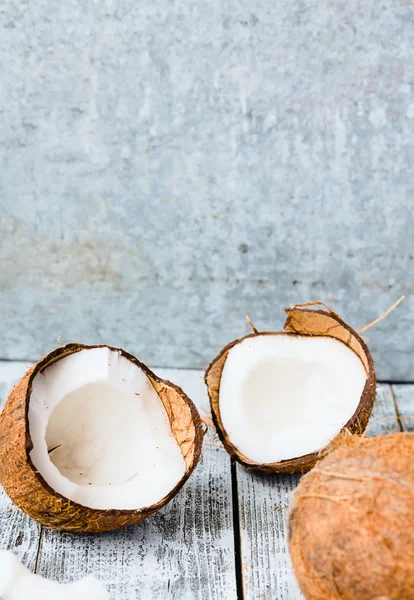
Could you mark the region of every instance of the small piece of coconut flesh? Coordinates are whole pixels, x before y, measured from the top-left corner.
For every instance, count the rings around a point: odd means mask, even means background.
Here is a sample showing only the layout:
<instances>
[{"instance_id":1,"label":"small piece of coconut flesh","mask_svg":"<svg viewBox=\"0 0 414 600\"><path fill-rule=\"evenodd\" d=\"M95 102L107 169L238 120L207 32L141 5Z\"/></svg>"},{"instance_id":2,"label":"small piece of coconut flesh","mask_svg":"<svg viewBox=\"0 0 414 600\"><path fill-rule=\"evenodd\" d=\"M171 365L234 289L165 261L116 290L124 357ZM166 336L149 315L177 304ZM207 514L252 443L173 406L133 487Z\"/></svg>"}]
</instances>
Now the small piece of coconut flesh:
<instances>
[{"instance_id":1,"label":"small piece of coconut flesh","mask_svg":"<svg viewBox=\"0 0 414 600\"><path fill-rule=\"evenodd\" d=\"M35 377L29 404L28 419L33 446L30 457L35 467L52 489L67 498L82 505L96 509L139 509L156 504L172 491L185 474L186 464L171 430L170 423L162 401L143 370L116 351L103 347L83 350L64 357L47 367Z\"/></svg>"},{"instance_id":2,"label":"small piece of coconut flesh","mask_svg":"<svg viewBox=\"0 0 414 600\"><path fill-rule=\"evenodd\" d=\"M367 376L362 362L349 347L333 338L281 335L258 335L244 340L230 349L221 376L219 395L219 405L222 422L230 441L244 456L258 464L272 463L303 456L324 448L349 420L357 409Z\"/></svg>"},{"instance_id":3,"label":"small piece of coconut flesh","mask_svg":"<svg viewBox=\"0 0 414 600\"><path fill-rule=\"evenodd\" d=\"M60 584L56 582L48 580L38 575L31 573L17 558L12 552L4 550L0 552L0 598L3 600L109 600L109 594L102 584L93 576L89 576L76 582L65 584Z\"/></svg>"}]
</instances>

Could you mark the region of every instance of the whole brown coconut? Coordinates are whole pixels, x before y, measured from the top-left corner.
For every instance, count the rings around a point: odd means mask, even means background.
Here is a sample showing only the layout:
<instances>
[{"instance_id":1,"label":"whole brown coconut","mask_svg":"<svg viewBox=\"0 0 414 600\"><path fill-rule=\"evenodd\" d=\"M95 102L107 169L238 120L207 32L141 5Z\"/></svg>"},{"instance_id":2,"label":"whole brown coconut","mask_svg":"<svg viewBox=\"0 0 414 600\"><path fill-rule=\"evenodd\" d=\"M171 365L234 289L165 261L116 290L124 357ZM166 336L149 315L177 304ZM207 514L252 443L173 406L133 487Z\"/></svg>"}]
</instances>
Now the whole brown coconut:
<instances>
[{"instance_id":1,"label":"whole brown coconut","mask_svg":"<svg viewBox=\"0 0 414 600\"><path fill-rule=\"evenodd\" d=\"M310 473L303 477L295 493L289 517L289 546L294 570L302 591L308 600L412 600L414 596L414 433L398 433L374 438L352 438L323 459Z\"/></svg>"},{"instance_id":2,"label":"whole brown coconut","mask_svg":"<svg viewBox=\"0 0 414 600\"><path fill-rule=\"evenodd\" d=\"M286 310L287 316L283 332L259 332L254 328L254 333L229 343L210 364L205 375L214 423L224 447L233 458L248 468L255 469L270 473L285 473L304 472L310 469L317 461L321 451L338 435L345 430L351 433L362 433L367 425L376 396L376 379L373 360L368 348L359 335L334 312L327 307L323 310L304 308L300 305L296 305ZM235 426L231 435L224 424L221 393L223 377L230 356L242 346L249 346L253 342L267 343L271 340L283 340L290 342L297 340L304 341L309 347L308 355L303 363L298 360L296 370L294 354L290 360L294 368L288 366L292 371L286 385L286 360L279 368L276 360L269 366L274 372L273 382L251 395L252 413L249 418L252 423L258 412L258 402L262 396L268 394L270 407L280 406L280 414L275 414L273 421L278 424L285 406L294 406L295 415L291 418L301 417L304 413L303 407L294 405L298 395L294 386L304 370L303 379L305 383L313 378L315 370L312 361L313 346L318 346L318 341L325 340L330 341L333 345L345 347L347 353L356 356L363 367L364 380L353 407L342 421L322 445L314 444L313 450L301 454L293 453L280 460L262 460L253 457L242 451L240 445L234 439L234 433L239 430ZM345 376L343 388L333 391L321 406L320 413L322 417L326 410L326 404L341 404L340 392L345 393L346 386L347 368L343 367L342 372ZM243 412L243 402L239 397L233 408L233 415ZM290 440L306 439L306 431L300 432L291 432ZM250 366L245 364L237 370L236 376L240 379L246 376L246 371ZM271 430L263 433L262 438L265 442L275 432ZM263 424L272 422L264 413L261 418ZM280 382L285 378L285 389L280 394ZM318 424L308 426L308 432L317 428ZM286 437L285 449L289 446L289 436ZM322 419L318 419L321 424L319 428L323 429ZM313 302L306 305L316 305L321 303ZM316 389L315 400L319 396ZM331 352L331 346L326 353Z\"/></svg>"},{"instance_id":3,"label":"whole brown coconut","mask_svg":"<svg viewBox=\"0 0 414 600\"><path fill-rule=\"evenodd\" d=\"M136 523L155 513L175 495L189 477L200 459L203 435L200 417L193 403L179 387L159 378L135 357L120 349L103 346L88 346L72 343L53 351L30 369L12 391L0 417L0 482L11 499L16 505L45 527L74 532L103 532ZM171 448L179 464L178 478L159 486L160 494L151 504L142 504L134 495L142 499L152 497L140 480L142 467L157 487L157 477L168 477L168 462ZM164 443L166 450L158 461L158 470L154 477L153 457L144 449L138 457L133 446L130 453L125 431L129 432L132 443L141 444L151 418L158 419L147 439L156 454ZM70 393L62 394L62 400L56 399L63 385L71 389ZM82 437L83 446L73 449L77 434ZM63 364L70 359L72 363L70 375ZM59 482L60 489L68 490L68 497L52 485ZM135 422L131 424L131 414L140 428L135 435ZM110 432L119 424L114 441ZM115 379L102 383L108 373ZM88 382L95 370L97 374L93 383ZM98 452L106 452L104 462ZM85 500L74 501L71 494ZM74 381L77 377L80 382L77 390ZM165 426L162 439L159 426ZM50 389L49 400L46 394L48 383ZM105 411L111 413L105 421Z\"/></svg>"}]
</instances>

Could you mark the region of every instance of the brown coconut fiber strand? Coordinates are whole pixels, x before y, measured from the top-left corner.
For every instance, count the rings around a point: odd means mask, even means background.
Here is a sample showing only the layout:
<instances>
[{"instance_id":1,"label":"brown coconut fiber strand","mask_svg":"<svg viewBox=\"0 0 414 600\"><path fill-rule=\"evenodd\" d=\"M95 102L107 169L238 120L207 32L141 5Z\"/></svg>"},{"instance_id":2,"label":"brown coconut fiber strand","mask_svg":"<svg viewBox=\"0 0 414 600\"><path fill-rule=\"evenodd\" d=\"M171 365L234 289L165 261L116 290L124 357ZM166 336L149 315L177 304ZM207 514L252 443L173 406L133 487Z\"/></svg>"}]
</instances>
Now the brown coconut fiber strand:
<instances>
[{"instance_id":1,"label":"brown coconut fiber strand","mask_svg":"<svg viewBox=\"0 0 414 600\"><path fill-rule=\"evenodd\" d=\"M414 434L403 432L371 438L353 436L343 440L342 445L322 460L310 473L303 477L295 493L289 517L289 547L296 578L307 600L372 600L382 598L389 600L413 600L414 594Z\"/></svg>"},{"instance_id":2,"label":"brown coconut fiber strand","mask_svg":"<svg viewBox=\"0 0 414 600\"><path fill-rule=\"evenodd\" d=\"M394 309L398 307L405 298L404 294L390 307L385 311L385 313L359 330L358 332L360 335L386 318Z\"/></svg>"},{"instance_id":3,"label":"brown coconut fiber strand","mask_svg":"<svg viewBox=\"0 0 414 600\"><path fill-rule=\"evenodd\" d=\"M248 315L246 315L246 320L248 324L255 334L258 334L259 332Z\"/></svg>"},{"instance_id":4,"label":"brown coconut fiber strand","mask_svg":"<svg viewBox=\"0 0 414 600\"><path fill-rule=\"evenodd\" d=\"M36 375L58 360L69 354L103 346L89 346L73 343L59 348L49 354L28 371L12 391L0 418L0 482L11 499L16 505L37 521L47 527L75 532L98 532L115 529L138 522L153 514L168 502L179 490L188 478L200 460L203 436L202 424L197 410L192 402L180 388L169 382L162 380L134 357L121 349L113 348L139 368L147 375L163 403L169 418L171 429L185 461L186 469L184 476L174 489L157 504L137 510L125 510L113 509L103 510L86 507L69 500L52 489L35 469L30 458L30 452L33 448L28 421L28 410L33 381Z\"/></svg>"},{"instance_id":5,"label":"brown coconut fiber strand","mask_svg":"<svg viewBox=\"0 0 414 600\"><path fill-rule=\"evenodd\" d=\"M315 465L320 457L320 452L315 452L304 456L269 464L258 464L250 460L239 451L231 442L221 420L219 398L221 376L229 351L245 339L260 335L319 336L333 337L348 346L361 360L366 372L366 382L357 409L342 430L352 434L363 432L369 419L376 395L376 379L373 360L368 348L362 338L329 307L322 302L310 302L302 305L295 305L285 310L287 316L283 332L264 332L258 333L256 328L251 324L254 332L227 345L212 362L205 373L205 380L208 390L213 420L220 438L225 448L230 455L246 467L270 473L284 473L305 472ZM326 310L312 309L317 305L323 305Z\"/></svg>"}]
</instances>

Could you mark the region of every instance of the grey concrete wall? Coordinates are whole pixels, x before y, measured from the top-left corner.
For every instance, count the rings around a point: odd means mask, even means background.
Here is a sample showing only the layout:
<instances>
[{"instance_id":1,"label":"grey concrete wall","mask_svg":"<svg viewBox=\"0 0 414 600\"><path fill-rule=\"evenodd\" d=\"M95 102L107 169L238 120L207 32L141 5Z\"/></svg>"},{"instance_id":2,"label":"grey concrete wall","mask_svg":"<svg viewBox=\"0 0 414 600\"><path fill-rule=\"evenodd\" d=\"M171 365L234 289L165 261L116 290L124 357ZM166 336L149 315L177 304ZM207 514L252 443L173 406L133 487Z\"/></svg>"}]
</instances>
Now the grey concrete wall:
<instances>
[{"instance_id":1,"label":"grey concrete wall","mask_svg":"<svg viewBox=\"0 0 414 600\"><path fill-rule=\"evenodd\" d=\"M0 7L0 262L0 358L35 359L62 339L120 344L153 365L203 367L226 342L248 331L243 317L248 312L259 328L278 329L283 321L283 307L297 301L334 298L337 310L357 328L376 317L403 292L409 297L393 316L368 334L381 378L414 379L414 245L413 241L414 7L400 0L333 0L320 2L261 0L69 0L3 1Z\"/></svg>"}]
</instances>

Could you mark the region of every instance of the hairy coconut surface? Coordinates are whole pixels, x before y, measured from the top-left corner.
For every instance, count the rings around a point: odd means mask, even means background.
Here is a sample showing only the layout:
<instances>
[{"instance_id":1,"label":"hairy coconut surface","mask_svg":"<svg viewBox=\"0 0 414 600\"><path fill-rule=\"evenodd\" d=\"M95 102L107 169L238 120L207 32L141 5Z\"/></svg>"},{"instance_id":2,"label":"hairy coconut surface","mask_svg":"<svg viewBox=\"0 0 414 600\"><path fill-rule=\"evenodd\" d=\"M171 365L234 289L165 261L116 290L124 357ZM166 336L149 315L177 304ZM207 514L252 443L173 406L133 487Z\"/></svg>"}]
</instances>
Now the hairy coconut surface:
<instances>
[{"instance_id":1,"label":"hairy coconut surface","mask_svg":"<svg viewBox=\"0 0 414 600\"><path fill-rule=\"evenodd\" d=\"M69 344L51 353L29 370L13 390L0 417L0 482L14 503L44 526L71 531L106 531L138 522L154 513L171 499L186 481L200 459L203 434L200 417L194 405L181 389L169 382L160 379L133 356L118 348Z\"/></svg>"},{"instance_id":2,"label":"hairy coconut surface","mask_svg":"<svg viewBox=\"0 0 414 600\"><path fill-rule=\"evenodd\" d=\"M215 425L226 450L237 460L246 466L268 472L300 472L308 470L315 464L321 451L344 429L354 433L361 433L367 424L375 398L376 382L373 360L367 346L354 330L341 320L334 312L326 310L311 310L295 307L288 309L284 332L253 333L227 345L207 369L205 376Z\"/></svg>"},{"instance_id":3,"label":"hairy coconut surface","mask_svg":"<svg viewBox=\"0 0 414 600\"><path fill-rule=\"evenodd\" d=\"M414 433L398 433L374 438L350 437L347 442L321 460L315 468L302 479L295 493L289 519L290 552L295 573L302 591L308 600L412 600L414 594Z\"/></svg>"}]
</instances>

